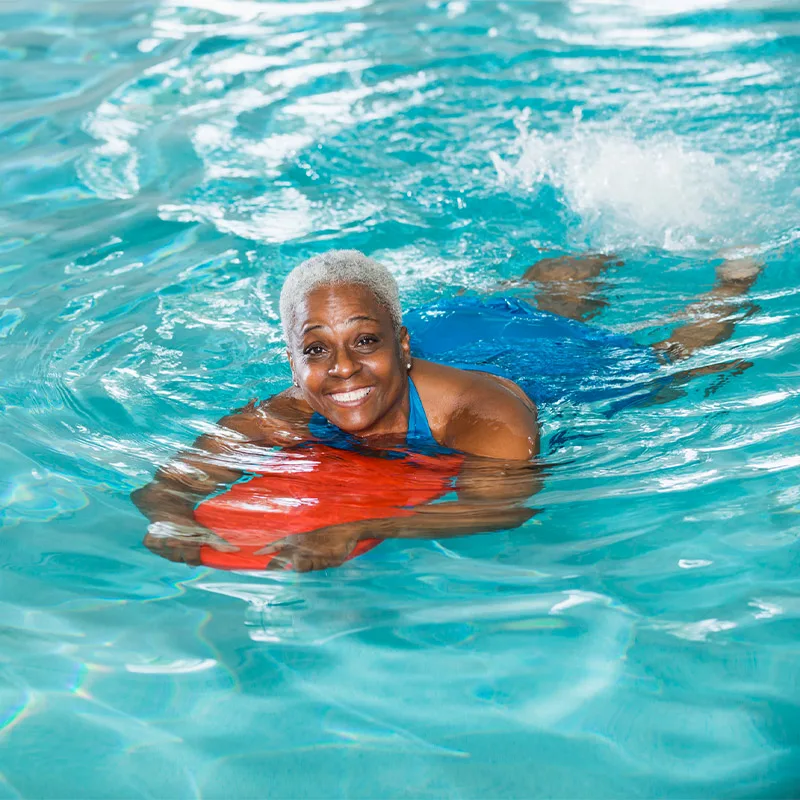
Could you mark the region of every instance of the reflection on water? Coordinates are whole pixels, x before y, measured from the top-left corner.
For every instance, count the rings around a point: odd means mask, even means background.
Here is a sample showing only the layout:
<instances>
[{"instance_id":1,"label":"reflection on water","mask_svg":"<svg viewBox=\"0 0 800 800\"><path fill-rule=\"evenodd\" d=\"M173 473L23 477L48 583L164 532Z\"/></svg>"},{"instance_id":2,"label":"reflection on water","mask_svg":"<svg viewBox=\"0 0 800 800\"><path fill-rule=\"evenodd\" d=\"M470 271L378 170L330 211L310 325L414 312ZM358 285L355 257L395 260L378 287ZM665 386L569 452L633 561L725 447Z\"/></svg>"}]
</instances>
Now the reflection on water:
<instances>
[{"instance_id":1,"label":"reflection on water","mask_svg":"<svg viewBox=\"0 0 800 800\"><path fill-rule=\"evenodd\" d=\"M796 10L781 2L461 2L193 0L179 3L32 2L1 9L0 233L0 520L3 548L0 731L4 796L308 796L793 797L800 782L797 764L797 474L797 156L790 137L796 113ZM363 248L396 272L406 306L424 303L463 287L481 291L518 277L542 255L612 247L624 264L607 272L602 324L649 342L663 338L669 316L710 286L721 247L760 257L767 266L751 294L759 310L739 323L734 338L694 357L690 367L743 359L755 366L720 385L714 375L694 381L674 403L608 415L598 406L556 401L542 412L549 475L534 504L544 510L518 530L443 541L391 541L334 571L304 575L194 570L156 558L141 545L145 525L127 497L161 463L230 409L283 388L288 380L276 311L279 282L296 261L334 246Z\"/></svg>"}]
</instances>

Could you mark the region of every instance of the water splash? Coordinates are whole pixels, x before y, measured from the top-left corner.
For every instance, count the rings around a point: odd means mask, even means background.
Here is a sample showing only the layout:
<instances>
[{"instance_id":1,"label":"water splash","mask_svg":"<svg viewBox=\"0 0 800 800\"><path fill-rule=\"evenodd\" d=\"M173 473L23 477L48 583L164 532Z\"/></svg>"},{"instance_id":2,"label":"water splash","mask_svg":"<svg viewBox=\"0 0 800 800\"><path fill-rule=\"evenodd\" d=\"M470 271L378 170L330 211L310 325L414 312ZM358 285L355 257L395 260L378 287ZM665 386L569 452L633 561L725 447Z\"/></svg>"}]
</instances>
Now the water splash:
<instances>
[{"instance_id":1,"label":"water splash","mask_svg":"<svg viewBox=\"0 0 800 800\"><path fill-rule=\"evenodd\" d=\"M544 133L528 128L528 117L526 113L517 122L519 136L515 144L518 156L514 163L493 152L491 156L501 185L534 191L548 184L555 188L570 211L579 217L580 236L588 240L591 246L608 249L636 246L654 246L677 251L736 244L735 231L741 236L741 226L736 224L751 211L743 201L741 166L693 147L675 134L638 138L629 131L608 126L578 125L565 132Z\"/></svg>"}]
</instances>

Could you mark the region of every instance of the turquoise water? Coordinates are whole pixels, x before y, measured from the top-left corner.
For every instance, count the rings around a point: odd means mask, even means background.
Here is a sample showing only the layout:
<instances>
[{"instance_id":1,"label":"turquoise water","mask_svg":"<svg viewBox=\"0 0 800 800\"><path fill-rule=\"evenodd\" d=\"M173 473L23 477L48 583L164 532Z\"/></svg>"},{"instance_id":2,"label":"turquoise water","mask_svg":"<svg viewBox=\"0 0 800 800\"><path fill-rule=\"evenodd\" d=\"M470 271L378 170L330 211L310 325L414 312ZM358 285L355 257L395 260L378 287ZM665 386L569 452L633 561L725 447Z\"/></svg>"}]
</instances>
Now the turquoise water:
<instances>
[{"instance_id":1,"label":"turquoise water","mask_svg":"<svg viewBox=\"0 0 800 800\"><path fill-rule=\"evenodd\" d=\"M0 464L0 620L0 798L81 797L796 797L800 788L800 531L797 84L800 27L795 2L707 0L399 3L394 0L29 2L0 5ZM245 575L197 569L159 559L141 545L145 524L127 497L161 463L229 409L287 384L276 311L281 278L301 259L332 247L362 248L393 267L408 306L515 277L542 255L613 249L625 263L606 274L604 325L647 342L663 337L663 319L710 286L721 248L752 254L767 265L752 294L759 308L726 342L694 357L691 366L742 357L754 366L728 382L700 379L672 403L606 417L599 406L556 403L541 414L550 472L536 503L544 511L519 530L461 539L389 542L339 569L317 574Z\"/></svg>"}]
</instances>

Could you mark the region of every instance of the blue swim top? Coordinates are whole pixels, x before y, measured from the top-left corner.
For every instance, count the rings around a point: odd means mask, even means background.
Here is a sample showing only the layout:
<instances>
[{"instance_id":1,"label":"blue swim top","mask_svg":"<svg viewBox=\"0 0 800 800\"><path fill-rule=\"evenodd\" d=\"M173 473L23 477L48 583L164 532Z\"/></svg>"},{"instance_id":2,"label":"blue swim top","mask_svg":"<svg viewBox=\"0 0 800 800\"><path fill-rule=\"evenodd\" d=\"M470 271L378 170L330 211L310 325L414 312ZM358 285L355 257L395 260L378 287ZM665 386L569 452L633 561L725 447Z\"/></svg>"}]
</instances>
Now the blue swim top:
<instances>
[{"instance_id":1,"label":"blue swim top","mask_svg":"<svg viewBox=\"0 0 800 800\"><path fill-rule=\"evenodd\" d=\"M406 439L409 444L426 447L438 445L433 435L422 403L419 394L413 381L409 375L409 397L410 405L408 425Z\"/></svg>"}]
</instances>

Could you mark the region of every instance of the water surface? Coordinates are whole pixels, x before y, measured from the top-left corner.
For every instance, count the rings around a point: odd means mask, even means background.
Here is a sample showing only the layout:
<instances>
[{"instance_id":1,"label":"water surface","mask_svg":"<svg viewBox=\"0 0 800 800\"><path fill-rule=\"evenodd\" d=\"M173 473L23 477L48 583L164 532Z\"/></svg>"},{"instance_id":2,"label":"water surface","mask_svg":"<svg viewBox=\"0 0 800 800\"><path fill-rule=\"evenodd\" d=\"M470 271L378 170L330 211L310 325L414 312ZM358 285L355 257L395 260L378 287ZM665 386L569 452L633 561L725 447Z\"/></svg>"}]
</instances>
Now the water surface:
<instances>
[{"instance_id":1,"label":"water surface","mask_svg":"<svg viewBox=\"0 0 800 800\"><path fill-rule=\"evenodd\" d=\"M800 783L798 532L800 528L797 125L798 24L796 3L722 0L408 3L391 0L30 2L0 6L0 464L0 614L0 797L730 797L793 797ZM606 274L608 307L597 321L648 343L664 336L664 319L711 285L722 248L761 257L767 266L752 294L759 308L728 341L694 357L693 366L741 357L754 365L735 380L699 380L671 404L605 416L602 407L557 403L542 412L545 449L552 465L536 518L519 530L463 539L390 542L337 570L307 575L243 575L190 568L158 559L140 545L145 525L127 497L167 458L230 409L285 388L288 380L276 311L281 278L301 259L333 247L365 249L395 270L406 306L431 301L464 286L480 292L517 276L542 255L613 249L625 263Z\"/></svg>"}]
</instances>

